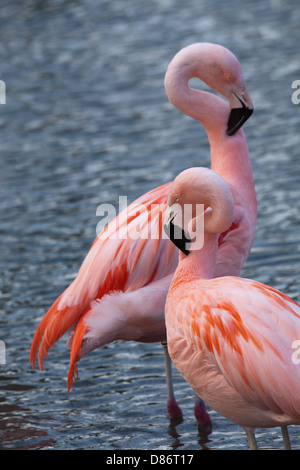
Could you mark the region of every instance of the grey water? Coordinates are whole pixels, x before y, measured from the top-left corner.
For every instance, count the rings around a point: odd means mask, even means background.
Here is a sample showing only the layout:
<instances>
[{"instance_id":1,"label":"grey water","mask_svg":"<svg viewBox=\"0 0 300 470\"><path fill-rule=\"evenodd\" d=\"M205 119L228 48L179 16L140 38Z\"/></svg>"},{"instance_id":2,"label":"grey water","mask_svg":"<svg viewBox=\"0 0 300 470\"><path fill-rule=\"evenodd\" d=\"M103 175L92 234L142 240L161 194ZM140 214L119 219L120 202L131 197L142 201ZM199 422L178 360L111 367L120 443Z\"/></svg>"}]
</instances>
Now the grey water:
<instances>
[{"instance_id":1,"label":"grey water","mask_svg":"<svg viewBox=\"0 0 300 470\"><path fill-rule=\"evenodd\" d=\"M0 78L6 85L6 104L0 104L0 273L0 339L5 346L5 358L0 365L0 449L16 449L196 450L247 450L243 431L209 408L213 432L204 437L199 434L193 414L193 392L174 369L175 393L184 414L183 423L171 426L167 413L163 352L160 344L142 344L118 341L92 352L79 363L79 379L68 396L66 384L69 356L65 336L50 350L44 372L33 371L29 362L29 348L36 328L45 311L74 278L96 235L98 205L104 203L117 205L119 195L126 195L129 202L145 192L170 180L188 166L209 165L209 147L205 133L200 124L185 116L169 104L163 86L164 73L170 60L179 49L194 42L205 41L223 44L238 55L256 111L244 127L252 160L258 201L258 219L255 243L242 274L280 289L300 303L300 149L300 105L292 103L292 83L300 78L300 5L294 0L231 1L213 0L153 0L98 0L0 0ZM257 431L258 444L264 449L282 449L280 429ZM299 428L291 426L290 431L292 447L300 449Z\"/></svg>"}]
</instances>

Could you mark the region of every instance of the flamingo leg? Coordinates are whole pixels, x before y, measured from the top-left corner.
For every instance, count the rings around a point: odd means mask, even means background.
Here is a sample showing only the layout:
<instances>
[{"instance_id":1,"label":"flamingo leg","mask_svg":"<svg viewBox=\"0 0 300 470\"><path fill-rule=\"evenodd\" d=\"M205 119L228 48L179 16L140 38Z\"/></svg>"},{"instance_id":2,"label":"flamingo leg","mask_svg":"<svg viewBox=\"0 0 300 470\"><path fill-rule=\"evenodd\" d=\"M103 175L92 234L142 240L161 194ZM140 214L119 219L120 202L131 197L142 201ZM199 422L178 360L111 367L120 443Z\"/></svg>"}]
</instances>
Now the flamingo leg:
<instances>
[{"instance_id":1,"label":"flamingo leg","mask_svg":"<svg viewBox=\"0 0 300 470\"><path fill-rule=\"evenodd\" d=\"M198 395L195 395L194 413L198 426L198 430L200 435L207 435L211 433L212 431L212 426L210 418L204 402Z\"/></svg>"},{"instance_id":2,"label":"flamingo leg","mask_svg":"<svg viewBox=\"0 0 300 470\"><path fill-rule=\"evenodd\" d=\"M254 432L249 430L245 430L247 439L250 449L251 450L258 450L257 442L255 436Z\"/></svg>"},{"instance_id":3,"label":"flamingo leg","mask_svg":"<svg viewBox=\"0 0 300 470\"><path fill-rule=\"evenodd\" d=\"M164 353L165 369L166 373L167 395L167 408L170 419L176 421L182 421L182 413L181 409L177 403L175 397L173 385L172 374L172 363L169 355L166 341L162 341L161 343L163 347Z\"/></svg>"},{"instance_id":4,"label":"flamingo leg","mask_svg":"<svg viewBox=\"0 0 300 470\"><path fill-rule=\"evenodd\" d=\"M171 420L181 421L183 415L181 409L177 403L175 396L172 377L172 362L169 355L166 341L161 342L164 351L165 369L166 373L167 395L167 407L169 416ZM206 435L212 433L211 421L204 402L199 396L195 395L194 415L197 421L199 431L201 435L204 434Z\"/></svg>"},{"instance_id":5,"label":"flamingo leg","mask_svg":"<svg viewBox=\"0 0 300 470\"><path fill-rule=\"evenodd\" d=\"M291 447L289 435L287 426L282 426L281 429L283 439L284 449L287 450L291 450Z\"/></svg>"}]
</instances>

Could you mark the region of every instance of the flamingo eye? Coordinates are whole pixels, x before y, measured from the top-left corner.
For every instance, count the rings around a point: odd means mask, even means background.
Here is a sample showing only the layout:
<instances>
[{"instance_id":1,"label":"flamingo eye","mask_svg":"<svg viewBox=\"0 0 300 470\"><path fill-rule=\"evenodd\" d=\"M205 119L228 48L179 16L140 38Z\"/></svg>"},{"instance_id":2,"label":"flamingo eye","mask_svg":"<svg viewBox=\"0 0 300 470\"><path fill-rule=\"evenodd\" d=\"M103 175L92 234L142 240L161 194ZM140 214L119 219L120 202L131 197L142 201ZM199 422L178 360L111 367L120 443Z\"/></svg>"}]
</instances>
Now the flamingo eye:
<instances>
[{"instance_id":1,"label":"flamingo eye","mask_svg":"<svg viewBox=\"0 0 300 470\"><path fill-rule=\"evenodd\" d=\"M231 82L233 79L234 78L230 75L226 77L227 81Z\"/></svg>"}]
</instances>

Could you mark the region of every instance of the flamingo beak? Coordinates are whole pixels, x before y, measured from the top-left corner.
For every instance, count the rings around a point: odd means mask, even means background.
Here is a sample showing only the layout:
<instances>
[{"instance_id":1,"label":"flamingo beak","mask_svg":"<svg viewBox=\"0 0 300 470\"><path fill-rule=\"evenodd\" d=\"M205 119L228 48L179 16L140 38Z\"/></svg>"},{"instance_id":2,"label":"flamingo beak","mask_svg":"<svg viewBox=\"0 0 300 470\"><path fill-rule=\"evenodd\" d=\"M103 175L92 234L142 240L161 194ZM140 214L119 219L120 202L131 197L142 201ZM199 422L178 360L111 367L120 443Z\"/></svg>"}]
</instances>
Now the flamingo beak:
<instances>
[{"instance_id":1,"label":"flamingo beak","mask_svg":"<svg viewBox=\"0 0 300 470\"><path fill-rule=\"evenodd\" d=\"M191 252L187 249L187 245L191 243L191 239L187 236L184 230L179 226L174 224L174 220L177 214L172 205L168 207L165 215L164 222L164 230L166 234L177 248L186 255L187 255Z\"/></svg>"},{"instance_id":2,"label":"flamingo beak","mask_svg":"<svg viewBox=\"0 0 300 470\"><path fill-rule=\"evenodd\" d=\"M240 97L237 93L233 92L230 101L230 109L231 109L229 117L227 124L227 129L226 134L229 136L233 136L243 125L252 114L253 112L253 105L251 99L246 90L243 90Z\"/></svg>"}]
</instances>

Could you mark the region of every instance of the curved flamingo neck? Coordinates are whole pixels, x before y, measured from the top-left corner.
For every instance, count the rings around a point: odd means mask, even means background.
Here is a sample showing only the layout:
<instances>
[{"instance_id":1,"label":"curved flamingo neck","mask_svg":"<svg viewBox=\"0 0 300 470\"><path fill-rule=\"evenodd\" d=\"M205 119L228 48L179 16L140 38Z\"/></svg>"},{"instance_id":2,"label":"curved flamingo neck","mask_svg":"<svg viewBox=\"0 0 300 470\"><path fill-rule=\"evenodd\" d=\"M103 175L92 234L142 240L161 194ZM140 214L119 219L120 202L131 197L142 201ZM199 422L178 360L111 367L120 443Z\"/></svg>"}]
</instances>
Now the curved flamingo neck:
<instances>
[{"instance_id":1,"label":"curved flamingo neck","mask_svg":"<svg viewBox=\"0 0 300 470\"><path fill-rule=\"evenodd\" d=\"M218 235L214 234L204 233L204 245L205 249L201 249L193 251L187 256L182 253L179 254L179 263L171 283L170 290L174 289L183 283L185 283L201 279L210 279L214 277L215 269L217 260L218 240Z\"/></svg>"},{"instance_id":2,"label":"curved flamingo neck","mask_svg":"<svg viewBox=\"0 0 300 470\"><path fill-rule=\"evenodd\" d=\"M185 114L192 118L200 121L204 127L208 135L215 130L219 130L225 135L227 120L229 113L229 107L225 100L209 92L201 90L194 89L189 86L189 82L192 78L197 77L202 81L201 73L194 67L181 66L181 64L176 66L171 64L165 78L165 84L166 92L171 103Z\"/></svg>"},{"instance_id":3,"label":"curved flamingo neck","mask_svg":"<svg viewBox=\"0 0 300 470\"><path fill-rule=\"evenodd\" d=\"M253 176L252 166L244 133L241 128L233 137L226 134L227 121L229 116L230 110L228 102L224 99L217 96L210 92L194 89L189 86L189 82L191 78L196 77L200 79L205 78L207 83L207 77L204 76L206 72L203 66L203 76L199 70L199 66L193 65L185 66L182 60L173 64L171 63L165 78L165 86L168 97L171 103L185 114L196 120L200 121L206 131L209 141L211 149L211 168L223 176L230 186L235 187L242 197L248 199L250 205L256 206L256 199Z\"/></svg>"},{"instance_id":4,"label":"curved flamingo neck","mask_svg":"<svg viewBox=\"0 0 300 470\"><path fill-rule=\"evenodd\" d=\"M247 198L249 205L256 204L256 198L253 175L252 165L245 136L243 130L241 129L233 136L222 135L219 131L215 131L208 136L211 150L211 168L222 176L230 186L236 188L242 198Z\"/></svg>"}]
</instances>

